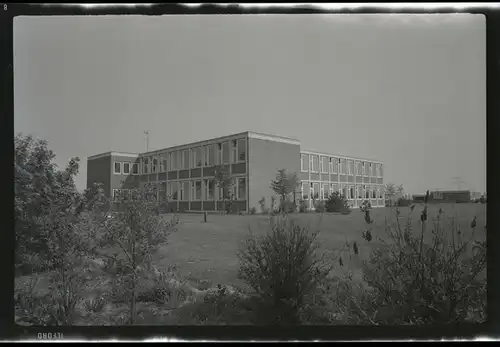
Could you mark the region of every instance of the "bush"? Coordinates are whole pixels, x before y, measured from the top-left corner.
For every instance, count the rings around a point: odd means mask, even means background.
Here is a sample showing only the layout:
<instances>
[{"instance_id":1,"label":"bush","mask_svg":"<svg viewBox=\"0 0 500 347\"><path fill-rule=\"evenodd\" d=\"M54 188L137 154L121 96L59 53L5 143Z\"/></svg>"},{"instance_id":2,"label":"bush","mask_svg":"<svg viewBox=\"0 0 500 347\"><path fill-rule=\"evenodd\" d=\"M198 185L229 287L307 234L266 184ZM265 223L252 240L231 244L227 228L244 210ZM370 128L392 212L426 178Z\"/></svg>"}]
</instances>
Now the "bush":
<instances>
[{"instance_id":1,"label":"bush","mask_svg":"<svg viewBox=\"0 0 500 347\"><path fill-rule=\"evenodd\" d=\"M249 214L254 215L256 212L256 208L255 207L251 207L249 210Z\"/></svg>"},{"instance_id":2,"label":"bush","mask_svg":"<svg viewBox=\"0 0 500 347\"><path fill-rule=\"evenodd\" d=\"M308 208L308 205L306 201L304 200L300 200L299 203L299 212L303 213L307 212Z\"/></svg>"},{"instance_id":3,"label":"bush","mask_svg":"<svg viewBox=\"0 0 500 347\"><path fill-rule=\"evenodd\" d=\"M319 200L315 200L314 203L315 211L319 213L324 213L326 209L325 205L325 201Z\"/></svg>"},{"instance_id":4,"label":"bush","mask_svg":"<svg viewBox=\"0 0 500 347\"><path fill-rule=\"evenodd\" d=\"M270 221L270 230L266 235L256 236L251 233L244 243L238 255L240 264L238 277L253 289L257 296L260 304L256 308L261 324L297 324L301 323L300 312L305 307L307 296L312 294L330 271L330 267L324 259L316 255L316 247L315 240L318 233L312 233L296 224L285 216L280 216Z\"/></svg>"},{"instance_id":5,"label":"bush","mask_svg":"<svg viewBox=\"0 0 500 347\"><path fill-rule=\"evenodd\" d=\"M266 206L266 201L265 197L262 197L259 201L260 208L260 212L264 214L268 214L269 213L269 209Z\"/></svg>"},{"instance_id":6,"label":"bush","mask_svg":"<svg viewBox=\"0 0 500 347\"><path fill-rule=\"evenodd\" d=\"M456 219L452 218L450 224L443 226L444 213L440 212L432 223L430 232L432 240L426 243L427 225L427 206L424 206L420 219L420 230L414 232L411 214L414 208L409 208L406 221L401 221L400 210L396 210L396 222L386 223L386 230L389 235L389 240L380 240L383 245L373 250L369 261L363 265L364 279L374 289L372 305L379 308L375 319L377 323L388 324L425 324L463 322L467 321L478 322L484 321L486 305L486 280L483 278L486 264L486 242L474 241L475 224L468 240L463 240Z\"/></svg>"},{"instance_id":7,"label":"bush","mask_svg":"<svg viewBox=\"0 0 500 347\"><path fill-rule=\"evenodd\" d=\"M345 212L349 211L350 213L350 207L349 207L347 199L339 194L338 192L333 192L335 193L330 194L328 198L325 203L325 208L327 212Z\"/></svg>"}]
</instances>

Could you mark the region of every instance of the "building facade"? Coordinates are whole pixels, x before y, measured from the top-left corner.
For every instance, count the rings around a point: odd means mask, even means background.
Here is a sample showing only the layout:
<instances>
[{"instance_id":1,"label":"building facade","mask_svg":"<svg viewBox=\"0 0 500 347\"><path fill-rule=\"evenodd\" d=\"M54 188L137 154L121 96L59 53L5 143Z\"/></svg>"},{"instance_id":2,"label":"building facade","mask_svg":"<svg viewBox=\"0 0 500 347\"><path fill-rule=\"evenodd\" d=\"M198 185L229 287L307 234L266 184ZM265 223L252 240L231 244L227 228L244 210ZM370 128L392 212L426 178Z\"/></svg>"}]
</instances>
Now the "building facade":
<instances>
[{"instance_id":1,"label":"building facade","mask_svg":"<svg viewBox=\"0 0 500 347\"><path fill-rule=\"evenodd\" d=\"M264 199L265 206L269 206L273 192L270 187L271 180L275 178L277 168L297 173L301 181L297 190L299 198L304 200L309 208L314 208L313 199L326 199L331 192L339 192L348 199L352 206L358 206L365 200L370 201L373 207L384 206L383 177L383 164L379 161L301 150L300 141L295 139L252 132L241 133L140 154L109 152L89 157L87 167L87 187L100 182L108 197L130 196L137 184L152 182L158 184L158 198L165 201L169 211L213 211L222 209L224 204L220 200L222 193L217 187L214 180L214 168L219 165L227 165L233 182L235 202L231 205L234 211L248 211L254 207L258 213L261 206L260 200Z\"/></svg>"}]
</instances>

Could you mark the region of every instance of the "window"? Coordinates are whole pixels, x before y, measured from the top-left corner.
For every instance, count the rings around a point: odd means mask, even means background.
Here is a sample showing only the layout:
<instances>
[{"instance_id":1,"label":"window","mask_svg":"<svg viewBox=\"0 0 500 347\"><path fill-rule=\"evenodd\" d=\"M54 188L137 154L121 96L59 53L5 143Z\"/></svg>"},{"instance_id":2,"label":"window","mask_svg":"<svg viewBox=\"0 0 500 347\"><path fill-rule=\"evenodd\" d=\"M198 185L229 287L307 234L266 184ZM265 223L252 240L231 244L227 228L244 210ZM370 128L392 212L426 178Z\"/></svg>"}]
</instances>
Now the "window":
<instances>
[{"instance_id":1,"label":"window","mask_svg":"<svg viewBox=\"0 0 500 347\"><path fill-rule=\"evenodd\" d=\"M139 173L139 167L138 163L133 163L132 166L132 175L138 175Z\"/></svg>"},{"instance_id":2,"label":"window","mask_svg":"<svg viewBox=\"0 0 500 347\"><path fill-rule=\"evenodd\" d=\"M323 184L322 195L323 195L322 199L325 200L327 200L329 196L329 184L327 183L325 184Z\"/></svg>"},{"instance_id":3,"label":"window","mask_svg":"<svg viewBox=\"0 0 500 347\"><path fill-rule=\"evenodd\" d=\"M320 191L319 187L319 183L313 183L311 187L312 187L311 194L312 197L317 200L319 199L319 195Z\"/></svg>"},{"instance_id":4,"label":"window","mask_svg":"<svg viewBox=\"0 0 500 347\"><path fill-rule=\"evenodd\" d=\"M246 178L238 178L237 181L238 196L237 197L238 200L246 200Z\"/></svg>"},{"instance_id":5,"label":"window","mask_svg":"<svg viewBox=\"0 0 500 347\"><path fill-rule=\"evenodd\" d=\"M205 200L214 200L214 181L210 179L211 180L205 180L204 184L205 188Z\"/></svg>"},{"instance_id":6,"label":"window","mask_svg":"<svg viewBox=\"0 0 500 347\"><path fill-rule=\"evenodd\" d=\"M152 160L152 165L151 172L153 173L157 173L158 167L158 159L157 157L153 157Z\"/></svg>"},{"instance_id":7,"label":"window","mask_svg":"<svg viewBox=\"0 0 500 347\"><path fill-rule=\"evenodd\" d=\"M191 182L192 186L192 201L195 200L201 200L202 188L202 182L200 181L193 181Z\"/></svg>"},{"instance_id":8,"label":"window","mask_svg":"<svg viewBox=\"0 0 500 347\"><path fill-rule=\"evenodd\" d=\"M309 171L315 172L319 172L319 157L316 155L311 155L311 170Z\"/></svg>"},{"instance_id":9,"label":"window","mask_svg":"<svg viewBox=\"0 0 500 347\"><path fill-rule=\"evenodd\" d=\"M130 192L131 201L132 200L137 200L138 198L138 193L137 189L132 189Z\"/></svg>"},{"instance_id":10,"label":"window","mask_svg":"<svg viewBox=\"0 0 500 347\"><path fill-rule=\"evenodd\" d=\"M120 198L120 189L113 189L113 199L114 201L118 201Z\"/></svg>"},{"instance_id":11,"label":"window","mask_svg":"<svg viewBox=\"0 0 500 347\"><path fill-rule=\"evenodd\" d=\"M146 156L146 158L143 158L143 166L142 173L144 174L148 174L149 172L149 160Z\"/></svg>"},{"instance_id":12,"label":"window","mask_svg":"<svg viewBox=\"0 0 500 347\"><path fill-rule=\"evenodd\" d=\"M367 175L366 162L362 162L362 172L363 176L366 176Z\"/></svg>"},{"instance_id":13,"label":"window","mask_svg":"<svg viewBox=\"0 0 500 347\"><path fill-rule=\"evenodd\" d=\"M344 175L348 174L347 173L347 160L345 159L341 159L342 171L341 173Z\"/></svg>"},{"instance_id":14,"label":"window","mask_svg":"<svg viewBox=\"0 0 500 347\"><path fill-rule=\"evenodd\" d=\"M202 166L202 147L197 147L193 149L192 150L192 166L193 168L197 168Z\"/></svg>"},{"instance_id":15,"label":"window","mask_svg":"<svg viewBox=\"0 0 500 347\"><path fill-rule=\"evenodd\" d=\"M348 173L347 171L348 175L353 175L354 173L353 161L352 160L348 160L347 163Z\"/></svg>"},{"instance_id":16,"label":"window","mask_svg":"<svg viewBox=\"0 0 500 347\"><path fill-rule=\"evenodd\" d=\"M355 197L354 186L350 186L350 187L349 191L350 189L349 199L355 199Z\"/></svg>"},{"instance_id":17,"label":"window","mask_svg":"<svg viewBox=\"0 0 500 347\"><path fill-rule=\"evenodd\" d=\"M354 198L360 199L361 197L359 191L359 187L357 184L355 187L355 194Z\"/></svg>"},{"instance_id":18,"label":"window","mask_svg":"<svg viewBox=\"0 0 500 347\"><path fill-rule=\"evenodd\" d=\"M373 176L373 164L371 163L369 163L369 176Z\"/></svg>"},{"instance_id":19,"label":"window","mask_svg":"<svg viewBox=\"0 0 500 347\"><path fill-rule=\"evenodd\" d=\"M229 155L230 157L229 148L229 142L224 142L222 145L222 164L229 164Z\"/></svg>"},{"instance_id":20,"label":"window","mask_svg":"<svg viewBox=\"0 0 500 347\"><path fill-rule=\"evenodd\" d=\"M309 183L305 182L302 182L301 187L301 192L303 201L304 200L308 200L309 198Z\"/></svg>"},{"instance_id":21,"label":"window","mask_svg":"<svg viewBox=\"0 0 500 347\"><path fill-rule=\"evenodd\" d=\"M369 199L370 197L370 187L368 186L364 186L365 195L365 199Z\"/></svg>"},{"instance_id":22,"label":"window","mask_svg":"<svg viewBox=\"0 0 500 347\"><path fill-rule=\"evenodd\" d=\"M232 140L231 143L231 161L232 163L236 163L237 161L238 148L237 147L237 140Z\"/></svg>"},{"instance_id":23,"label":"window","mask_svg":"<svg viewBox=\"0 0 500 347\"><path fill-rule=\"evenodd\" d=\"M329 162L327 157L321 157L321 172L324 173L328 173L329 166Z\"/></svg>"},{"instance_id":24,"label":"window","mask_svg":"<svg viewBox=\"0 0 500 347\"><path fill-rule=\"evenodd\" d=\"M246 160L246 140L244 139L239 139L238 142L238 158L237 158L239 162L245 162Z\"/></svg>"},{"instance_id":25,"label":"window","mask_svg":"<svg viewBox=\"0 0 500 347\"><path fill-rule=\"evenodd\" d=\"M169 196L171 199L171 200L175 201L179 200L179 191L178 186L179 188L178 182L170 182L168 183L169 187L168 190Z\"/></svg>"},{"instance_id":26,"label":"window","mask_svg":"<svg viewBox=\"0 0 500 347\"><path fill-rule=\"evenodd\" d=\"M360 176L362 175L362 162L358 161L356 163L356 174Z\"/></svg>"},{"instance_id":27,"label":"window","mask_svg":"<svg viewBox=\"0 0 500 347\"><path fill-rule=\"evenodd\" d=\"M336 158L331 158L331 162L333 163L331 165L333 168L332 174L333 173L337 174L338 172L338 159Z\"/></svg>"},{"instance_id":28,"label":"window","mask_svg":"<svg viewBox=\"0 0 500 347\"><path fill-rule=\"evenodd\" d=\"M170 171L174 171L177 170L177 152L174 151L174 152L169 153L169 169Z\"/></svg>"},{"instance_id":29,"label":"window","mask_svg":"<svg viewBox=\"0 0 500 347\"><path fill-rule=\"evenodd\" d=\"M376 191L376 187L374 186L372 186L372 198L375 199L377 198Z\"/></svg>"},{"instance_id":30,"label":"window","mask_svg":"<svg viewBox=\"0 0 500 347\"><path fill-rule=\"evenodd\" d=\"M130 174L130 163L126 162L125 162L121 165L123 165L123 174L128 175Z\"/></svg>"},{"instance_id":31,"label":"window","mask_svg":"<svg viewBox=\"0 0 500 347\"><path fill-rule=\"evenodd\" d=\"M308 163L309 159L307 154L301 154L301 171L306 172L308 171Z\"/></svg>"},{"instance_id":32,"label":"window","mask_svg":"<svg viewBox=\"0 0 500 347\"><path fill-rule=\"evenodd\" d=\"M215 149L214 145L209 145L205 147L205 166L211 166L215 165Z\"/></svg>"},{"instance_id":33,"label":"window","mask_svg":"<svg viewBox=\"0 0 500 347\"><path fill-rule=\"evenodd\" d=\"M162 201L162 202L167 200L167 183L165 182L161 182L159 188L159 200Z\"/></svg>"},{"instance_id":34,"label":"window","mask_svg":"<svg viewBox=\"0 0 500 347\"><path fill-rule=\"evenodd\" d=\"M189 169L189 150L183 150L181 156L181 169Z\"/></svg>"},{"instance_id":35,"label":"window","mask_svg":"<svg viewBox=\"0 0 500 347\"><path fill-rule=\"evenodd\" d=\"M121 163L119 162L115 162L114 165L114 174L121 174Z\"/></svg>"},{"instance_id":36,"label":"window","mask_svg":"<svg viewBox=\"0 0 500 347\"><path fill-rule=\"evenodd\" d=\"M179 183L179 200L182 201L189 201L189 190L190 184L189 186L189 181L182 181L180 182Z\"/></svg>"},{"instance_id":37,"label":"window","mask_svg":"<svg viewBox=\"0 0 500 347\"><path fill-rule=\"evenodd\" d=\"M380 172L380 177L383 177L383 164L380 164L379 170Z\"/></svg>"},{"instance_id":38,"label":"window","mask_svg":"<svg viewBox=\"0 0 500 347\"><path fill-rule=\"evenodd\" d=\"M331 193L333 194L338 192L338 184L331 184Z\"/></svg>"},{"instance_id":39,"label":"window","mask_svg":"<svg viewBox=\"0 0 500 347\"><path fill-rule=\"evenodd\" d=\"M159 172L165 172L166 168L166 154L161 153L159 157Z\"/></svg>"}]
</instances>

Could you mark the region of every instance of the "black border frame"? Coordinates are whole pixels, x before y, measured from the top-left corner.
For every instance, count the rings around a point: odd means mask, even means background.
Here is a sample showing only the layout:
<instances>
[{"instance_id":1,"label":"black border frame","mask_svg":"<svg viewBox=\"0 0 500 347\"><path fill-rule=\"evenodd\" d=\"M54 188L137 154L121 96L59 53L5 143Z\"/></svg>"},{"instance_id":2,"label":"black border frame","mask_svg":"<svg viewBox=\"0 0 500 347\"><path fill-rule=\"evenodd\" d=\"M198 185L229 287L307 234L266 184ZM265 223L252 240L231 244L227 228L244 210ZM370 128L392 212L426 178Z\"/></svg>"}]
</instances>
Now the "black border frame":
<instances>
[{"instance_id":1,"label":"black border frame","mask_svg":"<svg viewBox=\"0 0 500 347\"><path fill-rule=\"evenodd\" d=\"M12 264L14 257L14 223L12 203L14 197L13 184L13 170L2 170L5 182L1 186L1 195L4 206L2 222L3 226L2 238L3 292L0 309L1 321L1 336L8 340L36 339L38 333L62 333L66 339L99 339L118 338L140 340L148 338L161 337L195 340L343 340L371 340L378 339L391 340L461 338L472 338L482 336L500 336L500 302L495 295L499 290L499 279L491 275L495 273L494 264L499 264L499 252L494 252L499 243L497 234L498 222L494 219L488 221L488 322L484 324L467 324L423 327L359 326L308 326L280 328L274 327L219 327L203 326L183 327L167 326L147 327L143 326L123 327L24 327L15 325L13 321L13 307L14 277ZM315 13L337 13L348 14L371 13L473 13L486 15L487 35L487 162L493 164L497 155L494 144L497 129L494 124L500 114L499 100L500 96L500 9L491 7L475 7L463 10L456 10L452 6L429 10L400 8L396 10L368 5L364 8L335 10L326 10L310 7L293 8L283 7L261 8L242 8L235 4L228 6L220 6L207 4L197 7L191 7L175 4L155 4L150 6L126 7L118 5L108 7L86 8L76 5L71 7L61 4L54 3L50 5L7 3L7 11L0 3L1 49L3 79L2 92L2 113L0 129L3 133L1 150L5 168L12 167L14 148L12 139L14 134L13 61L13 17L21 15L80 15L139 14L143 15L184 14L249 14L272 13L276 14ZM496 165L487 165L487 177L499 177ZM488 191L496 192L499 184L494 180L487 180ZM489 217L495 212L497 201L491 200L487 209Z\"/></svg>"}]
</instances>

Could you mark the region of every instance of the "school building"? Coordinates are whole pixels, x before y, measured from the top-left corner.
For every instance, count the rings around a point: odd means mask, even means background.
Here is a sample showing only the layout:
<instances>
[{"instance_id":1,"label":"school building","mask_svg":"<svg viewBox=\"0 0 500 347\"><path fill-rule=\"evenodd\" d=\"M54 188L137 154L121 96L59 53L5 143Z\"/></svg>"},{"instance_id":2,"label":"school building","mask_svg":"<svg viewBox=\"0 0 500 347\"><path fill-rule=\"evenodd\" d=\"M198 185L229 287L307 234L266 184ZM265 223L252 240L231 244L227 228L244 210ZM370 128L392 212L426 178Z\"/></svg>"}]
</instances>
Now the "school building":
<instances>
[{"instance_id":1,"label":"school building","mask_svg":"<svg viewBox=\"0 0 500 347\"><path fill-rule=\"evenodd\" d=\"M258 213L260 209L260 200L264 198L268 207L274 193L270 187L271 180L275 178L277 169L285 169L289 172L296 172L301 181L297 191L297 197L306 201L309 208L313 209L313 199L326 199L331 192L339 192L348 199L353 208L368 200L373 207L384 206L383 173L383 163L375 160L356 158L350 156L303 150L300 145L300 141L296 139L253 132L245 132L139 154L116 152L109 152L87 157L87 187L91 187L94 183L100 183L108 197L129 196L136 184L151 182L158 184L158 198L166 203L170 211L213 211L222 209L221 193L214 182L214 169L216 165L227 165L233 181L235 202L231 205L234 211L247 211L254 207Z\"/></svg>"}]
</instances>

